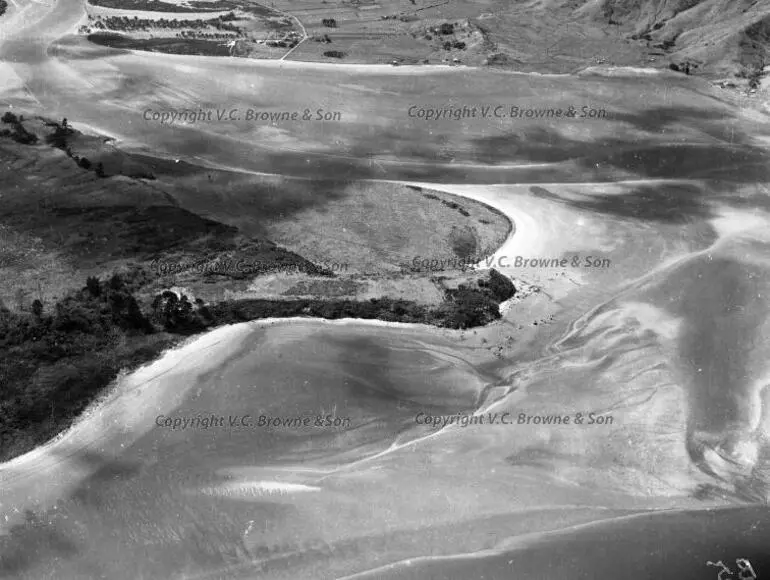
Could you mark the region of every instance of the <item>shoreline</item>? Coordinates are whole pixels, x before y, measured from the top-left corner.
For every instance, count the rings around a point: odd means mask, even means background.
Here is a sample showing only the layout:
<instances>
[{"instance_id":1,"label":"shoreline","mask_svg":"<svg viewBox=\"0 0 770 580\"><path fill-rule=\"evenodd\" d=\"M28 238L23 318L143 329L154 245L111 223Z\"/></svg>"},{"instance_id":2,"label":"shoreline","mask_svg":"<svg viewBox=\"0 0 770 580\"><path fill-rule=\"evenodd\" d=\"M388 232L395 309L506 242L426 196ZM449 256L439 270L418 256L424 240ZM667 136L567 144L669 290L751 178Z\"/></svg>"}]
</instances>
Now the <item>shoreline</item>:
<instances>
[{"instance_id":1,"label":"shoreline","mask_svg":"<svg viewBox=\"0 0 770 580\"><path fill-rule=\"evenodd\" d=\"M279 324L290 325L310 323L320 325L363 326L419 330L435 336L444 335L448 331L464 332L468 330L487 328L502 318L494 320L480 326L457 329L439 326L425 322L399 322L384 320L377 318L360 318L354 317L328 318L321 316L291 316L287 317L268 317L236 322L225 322L218 326L184 338L178 343L154 355L152 359L133 368L122 367L117 377L113 378L89 404L81 414L73 418L69 426L45 443L0 464L0 484L4 480L3 475L7 470L12 469L21 461L33 461L48 450L64 445L73 437L77 437L81 425L88 422L90 416L98 409L114 400L119 384L129 376L137 380L145 374L149 369L167 359L173 353L184 353L200 340L204 346L223 333L226 341L230 330L238 335L241 328L255 329ZM500 247L496 249L492 256L510 242L517 230L515 223L503 210L481 200L477 200L471 195L457 196L470 199L492 208L503 216L509 224L509 230ZM511 301L515 300L515 296L498 303L498 310L502 315L504 303L506 312L511 306ZM323 300L322 302L333 304L334 300ZM445 193L452 193L439 189ZM512 282L510 277L504 276Z\"/></svg>"},{"instance_id":2,"label":"shoreline","mask_svg":"<svg viewBox=\"0 0 770 580\"><path fill-rule=\"evenodd\" d=\"M163 402L168 407L183 399L192 387L194 381L222 365L237 352L238 345L254 330L246 323L219 327L209 332L189 338L182 343L166 349L159 357L115 378L69 427L47 442L21 455L0 464L0 504L12 501L19 493L36 498L35 507L40 510L55 504L55 496L59 497L98 470L98 466L73 462L72 458L82 452L113 456L152 429L154 417ZM14 523L9 517L4 521L0 520L0 535ZM56 474L57 487L53 490L46 482L51 474ZM133 399L142 396L142 405L137 405Z\"/></svg>"},{"instance_id":3,"label":"shoreline","mask_svg":"<svg viewBox=\"0 0 770 580\"><path fill-rule=\"evenodd\" d=\"M238 355L240 345L256 331L276 325L289 326L301 325L363 327L418 330L439 337L445 329L419 323L401 323L370 319L345 318L334 320L309 317L264 318L262 319L223 325L198 335L189 336L183 341L164 350L158 357L116 377L66 429L40 446L0 464L0 503L12 502L19 493L36 496L35 510L51 507L64 490L72 488L98 470L98 466L87 466L73 463L71 458L82 452L114 456L150 431L159 409L172 408L184 399L193 387L196 380L226 365L228 360ZM0 520L0 538L14 522L11 517L5 521ZM59 483L53 492L45 482L52 476ZM137 404L136 397L141 397L141 405Z\"/></svg>"},{"instance_id":4,"label":"shoreline","mask_svg":"<svg viewBox=\"0 0 770 580\"><path fill-rule=\"evenodd\" d=\"M515 293L516 287L508 277L495 272L476 280L489 279L497 291L482 287L459 293L457 297L448 295L441 305L426 307L408 301L384 298L377 301L328 299L310 300L294 300L246 299L212 303L213 316L211 320L215 325L190 334L172 329L163 331L168 335L142 349L140 340L116 360L120 364L106 383L82 397L83 410L70 415L60 415L55 422L38 430L40 426L26 430L17 426L9 430L10 437L17 438L15 446L7 449L8 460L0 465L0 484L4 479L3 474L18 465L17 460L33 461L47 450L68 444L74 435L76 442L81 424L88 422L91 415L114 399L116 386L129 376L138 381L155 364L168 359L171 352L187 352L193 342L203 340L203 345L231 329L247 328L251 331L279 324L287 325L308 324L311 320L313 325L335 324L343 326L375 327L418 331L436 337L447 337L447 331L457 330L461 332L489 326L501 319L500 306L509 300L500 301L500 283L505 289L507 284ZM463 297L470 292L485 303L485 313L471 312ZM295 316L264 316L271 311L297 312ZM367 317L348 316L345 311L371 314ZM503 243L510 239L514 228L511 221L507 220L510 225L508 234ZM492 306L496 306L496 318L492 316ZM386 319L394 317L401 318L403 322ZM196 351L192 356L194 360L200 354ZM197 367L193 366L188 370L193 373ZM22 453L12 457L14 451Z\"/></svg>"}]
</instances>

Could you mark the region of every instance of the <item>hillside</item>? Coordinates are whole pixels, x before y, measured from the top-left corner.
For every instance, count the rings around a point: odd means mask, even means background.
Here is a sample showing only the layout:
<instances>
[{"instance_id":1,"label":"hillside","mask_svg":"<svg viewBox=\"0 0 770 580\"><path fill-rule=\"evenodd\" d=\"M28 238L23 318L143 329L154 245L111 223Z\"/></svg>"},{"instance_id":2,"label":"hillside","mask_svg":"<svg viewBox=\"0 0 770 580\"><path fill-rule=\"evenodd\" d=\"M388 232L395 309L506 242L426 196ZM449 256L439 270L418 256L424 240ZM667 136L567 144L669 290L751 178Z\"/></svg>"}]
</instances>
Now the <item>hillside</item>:
<instances>
[{"instance_id":1,"label":"hillside","mask_svg":"<svg viewBox=\"0 0 770 580\"><path fill-rule=\"evenodd\" d=\"M206 5L207 12L194 13L192 8L135 0L95 0L88 5L88 23L79 30L90 42L113 47L183 54L261 58L285 57L297 61L475 66L489 66L519 71L568 73L599 65L664 68L735 82L737 86L757 89L767 61L770 6L768 0L553 0L471 2L415 0L408 5L396 0L366 2L277 0L266 6L221 0Z\"/></svg>"},{"instance_id":2,"label":"hillside","mask_svg":"<svg viewBox=\"0 0 770 580\"><path fill-rule=\"evenodd\" d=\"M758 0L637 0L629 2L625 0L605 0L601 3L589 2L580 11L598 20L631 30L631 38L645 41L649 47L660 50L672 61L692 61L703 73L729 75L739 74L746 70L761 70L766 66L770 23L770 3Z\"/></svg>"},{"instance_id":3,"label":"hillside","mask_svg":"<svg viewBox=\"0 0 770 580\"><path fill-rule=\"evenodd\" d=\"M263 178L239 175L124 152L102 136L84 134L62 121L5 111L0 120L0 267L5 275L0 283L0 408L2 417L0 461L24 453L62 430L121 372L145 363L185 337L227 323L281 316L335 319L350 317L401 322L421 322L447 328L470 328L500 319L499 305L517 292L511 280L493 270L478 274L463 268L408 271L403 265L417 259L482 257L498 247L512 228L506 217L482 204L409 186ZM391 216L397 204L403 205L401 216Z\"/></svg>"}]
</instances>

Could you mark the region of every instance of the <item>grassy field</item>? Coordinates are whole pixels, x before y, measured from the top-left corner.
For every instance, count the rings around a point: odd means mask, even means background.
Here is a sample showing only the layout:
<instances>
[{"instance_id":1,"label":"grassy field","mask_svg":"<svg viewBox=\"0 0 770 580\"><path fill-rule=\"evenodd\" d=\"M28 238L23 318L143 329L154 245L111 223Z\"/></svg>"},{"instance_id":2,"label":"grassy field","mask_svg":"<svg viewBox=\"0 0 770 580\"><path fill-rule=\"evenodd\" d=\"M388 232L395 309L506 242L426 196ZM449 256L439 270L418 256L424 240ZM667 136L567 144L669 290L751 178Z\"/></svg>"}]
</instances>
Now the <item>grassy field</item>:
<instances>
[{"instance_id":1,"label":"grassy field","mask_svg":"<svg viewBox=\"0 0 770 580\"><path fill-rule=\"evenodd\" d=\"M277 0L275 6L296 16L304 25L310 36L328 34L335 49L345 52L347 62L386 63L390 62L442 64L453 63L477 66L495 64L524 71L563 72L580 69L602 55L617 64L639 64L646 60L643 44L628 42L619 29L586 18L575 24L576 17L569 9L559 10L549 4L548 9L501 1L477 3L450 1L417 0L413 3L394 0L326 3L322 0ZM324 61L323 52L311 41L303 44L289 57L294 60ZM440 24L452 24L456 30L446 35L440 32ZM324 18L334 18L338 26L330 29L322 24ZM446 48L446 42L466 44L461 48Z\"/></svg>"},{"instance_id":2,"label":"grassy field","mask_svg":"<svg viewBox=\"0 0 770 580\"><path fill-rule=\"evenodd\" d=\"M361 1L293 0L271 0L270 5L242 4L235 0L220 0L216 2L150 2L146 0L93 0L95 5L121 10L178 13L237 10L265 27L278 21L276 15L297 17L309 36L288 57L297 61L411 64L449 64L498 67L526 72L572 73L597 64L669 68L710 78L740 79L738 83L756 89L768 62L767 8L756 3L721 0L673 2L658 10L651 2L638 2L629 6L610 1L600 4L583 0L559 0L543 4L515 3L499 0L469 3L456 0L365 0ZM230 54L255 58L267 58L284 55L285 51L274 53L245 43ZM250 30L248 39L266 38ZM299 28L292 44L302 39ZM153 50L146 45L137 44L135 48Z\"/></svg>"},{"instance_id":3,"label":"grassy field","mask_svg":"<svg viewBox=\"0 0 770 580\"><path fill-rule=\"evenodd\" d=\"M292 53L290 59L309 61L329 61L322 53L331 48L345 53L345 62L364 63L438 64L459 61L465 64L483 65L491 46L481 28L467 18L475 16L476 11L458 8L456 2L415 1L411 3L393 1L375 2L339 2L332 4L316 1L285 0L274 4L278 8L297 16L311 38ZM453 30L445 29L443 33L438 29L441 24L453 24ZM328 36L330 43L316 43L314 39ZM334 19L335 27L329 27L324 24L324 19Z\"/></svg>"},{"instance_id":4,"label":"grassy field","mask_svg":"<svg viewBox=\"0 0 770 580\"><path fill-rule=\"evenodd\" d=\"M481 2L418 0L412 3L392 0L329 3L324 0L276 0L275 6L298 17L310 34L328 33L334 47L345 52L350 62L386 62L397 59L434 63L459 61L473 65L485 64L527 72L573 72L595 64L668 68L670 64L692 63L692 74L739 76L745 79L768 64L767 6L750 1L706 0L668 2L661 8L658 2L626 2L611 0L601 3L584 0L562 0L540 3L488 0ZM430 32L436 24L466 22L482 40L469 42L466 49L445 51L440 48L445 38ZM306 43L289 57L298 60L324 60L310 42ZM331 30L324 28L320 20L331 17L337 21L337 27Z\"/></svg>"},{"instance_id":5,"label":"grassy field","mask_svg":"<svg viewBox=\"0 0 770 580\"><path fill-rule=\"evenodd\" d=\"M66 120L6 114L0 136L0 179L5 185L0 203L0 266L6 274L0 282L0 381L4 386L0 406L3 415L1 461L25 452L67 427L120 371L148 362L182 337L225 323L277 316L352 317L425 323L454 328L473 327L499 318L498 304L516 291L509 279L495 273L445 272L442 280L434 271L406 272L405 265L416 255L464 256L492 251L506 238L511 226L502 215L481 204L407 186L258 177L204 169L188 164L123 153L104 138L74 131ZM265 281L288 280L290 285L278 292Z\"/></svg>"},{"instance_id":6,"label":"grassy field","mask_svg":"<svg viewBox=\"0 0 770 580\"><path fill-rule=\"evenodd\" d=\"M440 201L450 196L432 192L438 199L426 198L422 192L401 185L377 183L328 183L316 185L319 194L328 199L326 203L316 206L311 205L296 212L290 220L280 220L265 227L267 237L313 261L328 261L351 264L348 271L373 274L399 272L416 258L470 254L485 255L494 251L508 235L508 224L490 208L460 199L456 209L443 205ZM415 229L415 222L425 224L425 228ZM198 205L204 202L200 199L195 199Z\"/></svg>"},{"instance_id":7,"label":"grassy field","mask_svg":"<svg viewBox=\"0 0 770 580\"><path fill-rule=\"evenodd\" d=\"M286 271L286 264L316 264L321 270L330 268L340 275L399 275L416 256L429 259L492 252L510 232L509 221L486 205L398 185L263 177L210 170L188 164L124 153L102 138L69 130L58 148L49 143L62 126L60 122L33 117L23 121L26 130L39 136L38 144L24 145L0 137L0 173L6 186L0 207L0 260L15 273L0 285L0 300L15 310L27 310L34 298L49 304L81 286L86 276L101 275L129 267L145 267L158 285L163 274L150 265L154 260L169 263L223 259L275 265L275 271ZM212 284L211 279L187 272L177 278L181 284L200 284L200 296L220 296L223 290L242 291L248 286L249 276L229 276ZM97 175L96 168L101 166L104 177Z\"/></svg>"},{"instance_id":8,"label":"grassy field","mask_svg":"<svg viewBox=\"0 0 770 580\"><path fill-rule=\"evenodd\" d=\"M575 70L593 62L593 58L608 58L615 64L640 64L646 60L643 43L629 42L618 28L590 20L573 23L575 16L567 9L543 12L498 1L481 5L453 0L417 0L413 3L394 0L331 3L324 0L277 0L263 6L255 4L244 5L232 0L222 0L211 3L161 3L142 0L94 0L91 4L112 9L180 13L229 10L238 10L265 22L281 13L294 15L302 24L310 37L290 55L293 60L326 62L331 60L324 52L335 51L344 53L343 62L372 63L498 65L519 70ZM241 50L237 55L265 58L260 52ZM134 48L150 49L137 44Z\"/></svg>"}]
</instances>

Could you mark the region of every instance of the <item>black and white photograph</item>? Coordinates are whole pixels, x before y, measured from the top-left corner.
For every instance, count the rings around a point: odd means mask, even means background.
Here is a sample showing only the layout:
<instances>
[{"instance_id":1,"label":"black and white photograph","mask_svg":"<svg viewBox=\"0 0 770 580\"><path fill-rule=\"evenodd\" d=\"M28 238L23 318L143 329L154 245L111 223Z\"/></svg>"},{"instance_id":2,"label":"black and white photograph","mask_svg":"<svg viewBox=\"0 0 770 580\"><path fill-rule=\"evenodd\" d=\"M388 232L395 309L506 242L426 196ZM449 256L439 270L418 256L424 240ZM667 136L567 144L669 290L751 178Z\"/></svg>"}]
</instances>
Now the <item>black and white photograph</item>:
<instances>
[{"instance_id":1,"label":"black and white photograph","mask_svg":"<svg viewBox=\"0 0 770 580\"><path fill-rule=\"evenodd\" d=\"M0 580L770 580L770 0L0 0Z\"/></svg>"}]
</instances>

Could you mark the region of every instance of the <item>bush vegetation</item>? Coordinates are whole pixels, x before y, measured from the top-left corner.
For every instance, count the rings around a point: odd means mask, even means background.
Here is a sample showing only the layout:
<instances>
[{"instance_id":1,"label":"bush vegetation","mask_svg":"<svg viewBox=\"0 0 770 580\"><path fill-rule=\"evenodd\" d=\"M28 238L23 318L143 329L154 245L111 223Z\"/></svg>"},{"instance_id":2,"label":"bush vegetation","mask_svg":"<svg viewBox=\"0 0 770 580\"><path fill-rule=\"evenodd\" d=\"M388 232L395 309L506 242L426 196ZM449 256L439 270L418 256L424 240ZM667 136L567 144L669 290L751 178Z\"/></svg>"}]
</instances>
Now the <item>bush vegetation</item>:
<instances>
[{"instance_id":1,"label":"bush vegetation","mask_svg":"<svg viewBox=\"0 0 770 580\"><path fill-rule=\"evenodd\" d=\"M687 61L680 63L670 63L669 68L674 71L681 72L687 75L689 75L696 71L693 70L699 67L694 63Z\"/></svg>"},{"instance_id":2,"label":"bush vegetation","mask_svg":"<svg viewBox=\"0 0 770 580\"><path fill-rule=\"evenodd\" d=\"M132 10L185 13L196 12L204 12L221 10L217 3L204 7L203 6L189 7L170 3L159 0L89 0L89 4L108 8Z\"/></svg>"},{"instance_id":3,"label":"bush vegetation","mask_svg":"<svg viewBox=\"0 0 770 580\"><path fill-rule=\"evenodd\" d=\"M75 135L75 131L70 127L66 118L59 123L48 123L49 126L55 127L54 131L45 138L46 143L64 151L68 157L72 158L82 169L89 170L93 169L97 176L101 178L107 177L102 162L99 162L94 166L90 160L84 157L82 158L72 152L69 138ZM155 176L150 173L144 173L133 177L149 179L155 179Z\"/></svg>"},{"instance_id":4,"label":"bush vegetation","mask_svg":"<svg viewBox=\"0 0 770 580\"><path fill-rule=\"evenodd\" d=\"M350 317L398 322L415 322L456 329L463 329L486 324L500 317L499 302L512 296L516 291L509 279L492 269L488 279L479 280L475 288L462 285L446 292L446 301L436 309L405 300L385 298L365 301L305 299L301 300L251 300L225 301L210 306L168 290L156 294L145 314L134 294L146 281L137 274L112 275L107 281L90 276L82 289L51 305L35 299L28 311L12 312L0 304L0 412L3 418L0 428L0 441L10 441L14 444L0 448L0 462L45 441L68 426L124 368L131 368L149 361L184 336L192 335L218 325L271 317L320 317L330 319Z\"/></svg>"},{"instance_id":5,"label":"bush vegetation","mask_svg":"<svg viewBox=\"0 0 770 580\"><path fill-rule=\"evenodd\" d=\"M119 276L104 282L89 277L83 289L53 305L47 305L37 299L32 303L31 312L12 312L0 304L0 394L1 436L14 444L0 448L0 460L6 459L41 443L69 425L118 373L122 368L145 362L155 357L161 348L170 345L170 341L159 341L152 324L142 313L138 303Z\"/></svg>"},{"instance_id":6,"label":"bush vegetation","mask_svg":"<svg viewBox=\"0 0 770 580\"><path fill-rule=\"evenodd\" d=\"M206 40L210 39L221 39L226 35L196 33L194 38L165 38L161 37L151 38L134 38L121 34L108 32L87 35L88 41L100 45L118 49L139 50L169 54L179 54L209 56L231 56L230 48L217 40ZM180 37L185 33L181 32Z\"/></svg>"},{"instance_id":7,"label":"bush vegetation","mask_svg":"<svg viewBox=\"0 0 770 580\"><path fill-rule=\"evenodd\" d=\"M237 34L241 33L241 29L229 22L239 19L232 11L225 15L211 19L182 20L161 18L157 19L141 19L137 17L130 18L126 16L115 16L97 19L93 24L94 28L122 31L142 31L160 28L177 29L202 29L211 27L221 31L233 32Z\"/></svg>"},{"instance_id":8,"label":"bush vegetation","mask_svg":"<svg viewBox=\"0 0 770 580\"><path fill-rule=\"evenodd\" d=\"M52 146L63 150L68 153L69 156L72 157L69 147L68 138L74 135L74 130L69 127L65 119L61 124L55 123L54 126L55 127L54 132L46 137L46 143Z\"/></svg>"},{"instance_id":9,"label":"bush vegetation","mask_svg":"<svg viewBox=\"0 0 770 580\"><path fill-rule=\"evenodd\" d=\"M763 79L765 65L764 61L756 61L746 65L742 65L741 69L734 75L738 78L748 79L748 89L755 89L759 88L762 77Z\"/></svg>"},{"instance_id":10,"label":"bush vegetation","mask_svg":"<svg viewBox=\"0 0 770 580\"><path fill-rule=\"evenodd\" d=\"M28 131L22 124L23 120L22 116L17 117L17 116L10 112L6 112L0 119L4 124L11 125L12 129L0 129L0 136L9 137L20 144L31 145L38 143L38 136Z\"/></svg>"}]
</instances>

